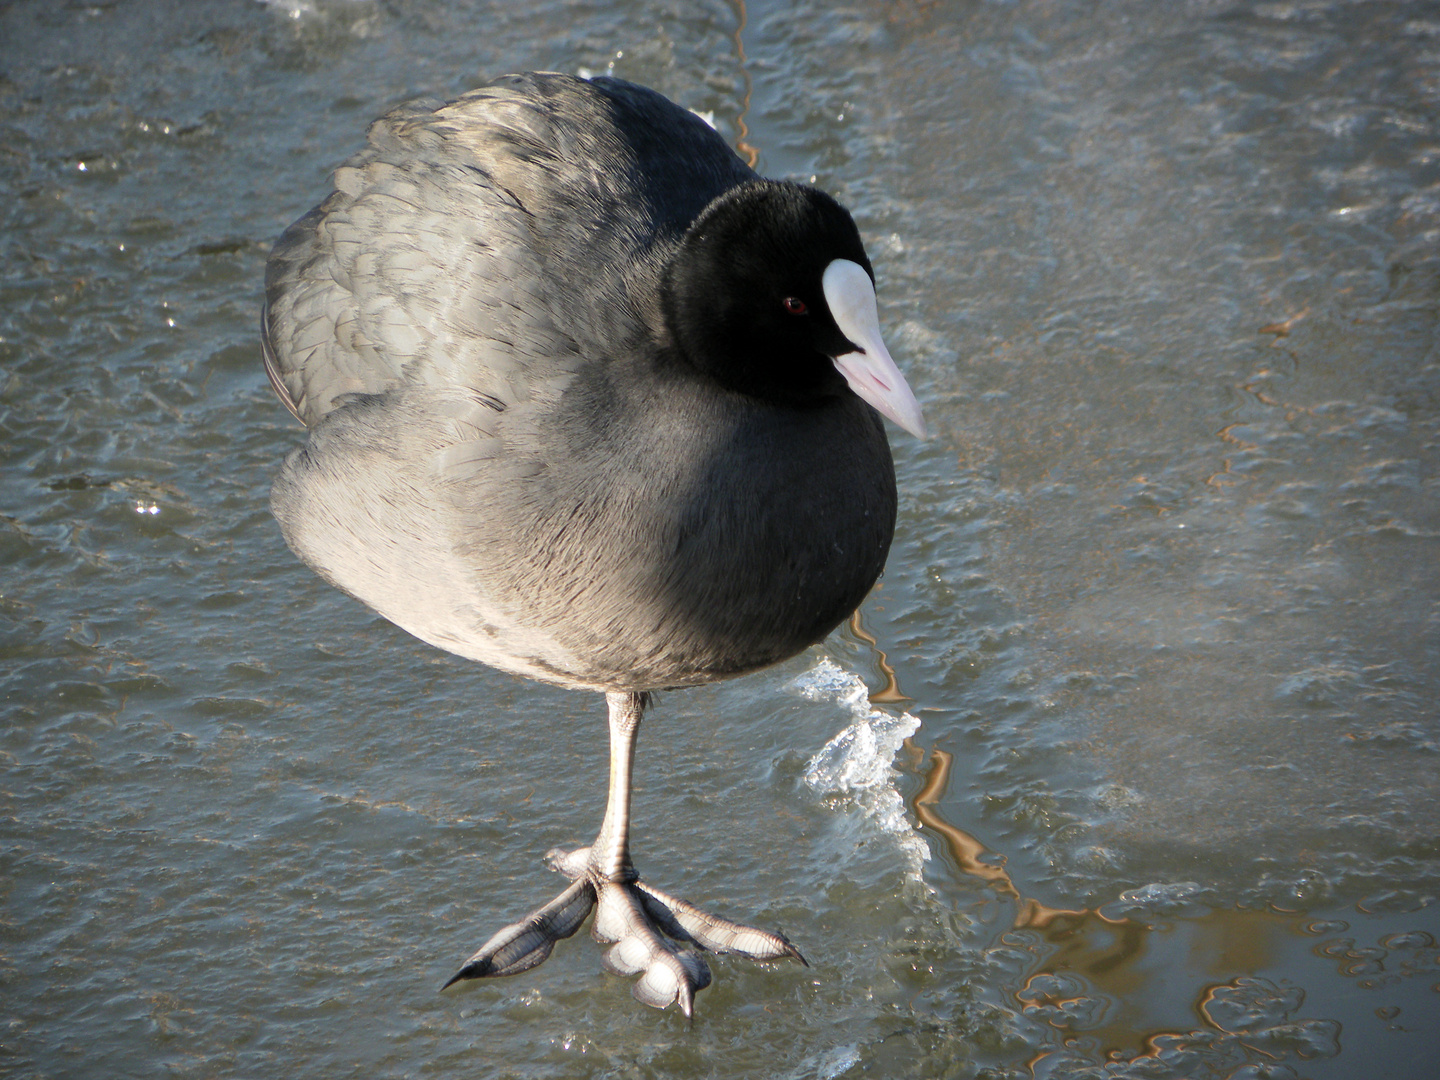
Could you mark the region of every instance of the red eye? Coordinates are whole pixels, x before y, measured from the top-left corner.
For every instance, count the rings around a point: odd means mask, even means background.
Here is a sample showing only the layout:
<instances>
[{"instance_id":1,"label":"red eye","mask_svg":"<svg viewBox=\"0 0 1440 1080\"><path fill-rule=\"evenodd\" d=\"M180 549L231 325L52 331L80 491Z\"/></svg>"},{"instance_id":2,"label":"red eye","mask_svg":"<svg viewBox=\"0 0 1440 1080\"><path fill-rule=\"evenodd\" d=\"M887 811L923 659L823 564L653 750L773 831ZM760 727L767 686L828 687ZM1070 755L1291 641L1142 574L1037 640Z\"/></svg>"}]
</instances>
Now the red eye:
<instances>
[{"instance_id":1,"label":"red eye","mask_svg":"<svg viewBox=\"0 0 1440 1080\"><path fill-rule=\"evenodd\" d=\"M782 302L784 307L787 312L793 315L802 315L807 313L808 309L806 304L800 298L791 296L785 298Z\"/></svg>"}]
</instances>

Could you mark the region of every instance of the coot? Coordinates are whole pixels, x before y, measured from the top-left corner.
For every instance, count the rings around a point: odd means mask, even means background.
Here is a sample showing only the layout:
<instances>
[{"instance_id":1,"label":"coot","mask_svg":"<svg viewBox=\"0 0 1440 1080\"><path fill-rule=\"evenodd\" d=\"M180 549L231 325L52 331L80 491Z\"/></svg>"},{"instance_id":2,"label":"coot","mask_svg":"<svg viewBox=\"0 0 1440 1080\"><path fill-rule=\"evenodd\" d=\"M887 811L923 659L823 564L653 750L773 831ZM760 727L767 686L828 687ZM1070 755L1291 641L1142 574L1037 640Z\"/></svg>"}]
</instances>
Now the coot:
<instances>
[{"instance_id":1,"label":"coot","mask_svg":"<svg viewBox=\"0 0 1440 1080\"><path fill-rule=\"evenodd\" d=\"M282 234L267 265L263 337L266 370L280 399L309 429L308 445L290 452L273 487L272 509L292 550L322 577L428 643L517 675L607 694L612 765L606 814L593 846L549 858L573 882L558 898L494 935L450 980L519 973L539 963L595 909L594 937L611 943L604 966L637 979L635 997L658 1008L677 1001L686 1014L711 976L698 949L762 959L804 958L783 936L719 919L640 881L629 856L630 778L637 731L651 692L736 676L781 661L823 638L855 609L882 571L897 509L893 468L881 414L923 438L922 412L881 341L870 264L850 214L817 188L758 178L701 119L651 90L619 80L545 73L505 76L447 103L413 102L373 123L366 148L335 172L333 194Z\"/></svg>"}]
</instances>

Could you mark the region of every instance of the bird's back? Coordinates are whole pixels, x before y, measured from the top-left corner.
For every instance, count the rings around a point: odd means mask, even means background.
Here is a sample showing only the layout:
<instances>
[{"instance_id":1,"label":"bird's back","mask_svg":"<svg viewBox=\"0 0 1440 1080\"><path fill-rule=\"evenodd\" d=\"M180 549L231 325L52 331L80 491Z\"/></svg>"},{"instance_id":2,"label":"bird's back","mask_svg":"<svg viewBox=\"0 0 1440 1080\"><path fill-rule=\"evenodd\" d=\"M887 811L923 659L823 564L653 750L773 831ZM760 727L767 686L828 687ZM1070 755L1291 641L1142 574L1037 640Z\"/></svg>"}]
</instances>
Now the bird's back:
<instances>
[{"instance_id":1,"label":"bird's back","mask_svg":"<svg viewBox=\"0 0 1440 1080\"><path fill-rule=\"evenodd\" d=\"M650 90L612 79L582 80L558 74L504 76L449 103L422 101L401 106L370 125L367 147L335 172L335 193L284 232L267 264L264 336L272 382L307 426L314 426L345 393L381 393L405 382L466 385L506 402L507 380L549 378L553 360L613 357L656 328L660 315L650 307L661 264L687 226L715 194L755 177L706 123Z\"/></svg>"}]
</instances>

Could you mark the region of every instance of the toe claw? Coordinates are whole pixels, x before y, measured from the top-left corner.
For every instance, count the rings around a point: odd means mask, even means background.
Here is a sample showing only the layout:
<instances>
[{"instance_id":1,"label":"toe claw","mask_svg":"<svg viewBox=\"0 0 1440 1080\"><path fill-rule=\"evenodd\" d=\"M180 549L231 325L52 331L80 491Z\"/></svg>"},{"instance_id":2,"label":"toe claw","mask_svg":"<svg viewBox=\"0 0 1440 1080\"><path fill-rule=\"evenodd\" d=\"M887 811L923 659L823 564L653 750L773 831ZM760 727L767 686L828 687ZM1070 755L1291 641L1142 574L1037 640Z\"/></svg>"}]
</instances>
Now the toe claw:
<instances>
[{"instance_id":1,"label":"toe claw","mask_svg":"<svg viewBox=\"0 0 1440 1080\"><path fill-rule=\"evenodd\" d=\"M692 943L711 952L737 954L754 960L767 961L790 957L809 967L808 963L793 944L782 934L735 923L710 914L681 899L671 896L642 883L637 883L646 912L668 935L677 940Z\"/></svg>"},{"instance_id":2,"label":"toe claw","mask_svg":"<svg viewBox=\"0 0 1440 1080\"><path fill-rule=\"evenodd\" d=\"M524 919L503 928L484 944L443 986L442 990L461 980L518 974L542 963L550 954L556 942L575 934L595 904L595 893L588 881L582 879L573 883L556 899Z\"/></svg>"},{"instance_id":3,"label":"toe claw","mask_svg":"<svg viewBox=\"0 0 1440 1080\"><path fill-rule=\"evenodd\" d=\"M658 955L632 989L632 994L639 1002L662 1009L678 1001L684 1015L688 1018L693 1016L694 995L711 983L711 974L701 954L691 951L667 951Z\"/></svg>"}]
</instances>

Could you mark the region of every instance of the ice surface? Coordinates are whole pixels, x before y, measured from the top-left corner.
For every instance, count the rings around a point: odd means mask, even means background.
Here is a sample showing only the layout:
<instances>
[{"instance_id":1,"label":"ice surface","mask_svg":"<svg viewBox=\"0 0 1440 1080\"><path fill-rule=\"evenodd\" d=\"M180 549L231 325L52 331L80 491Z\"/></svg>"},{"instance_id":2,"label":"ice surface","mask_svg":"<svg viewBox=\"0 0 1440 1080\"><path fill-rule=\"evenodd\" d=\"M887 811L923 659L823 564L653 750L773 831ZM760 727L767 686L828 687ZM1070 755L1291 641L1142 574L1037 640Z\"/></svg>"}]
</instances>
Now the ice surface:
<instances>
[{"instance_id":1,"label":"ice surface","mask_svg":"<svg viewBox=\"0 0 1440 1080\"><path fill-rule=\"evenodd\" d=\"M1440 708L1440 18L1433 3L1235 0L955 3L398 0L0 4L0 287L0 889L6 1017L2 1072L70 1077L426 1075L752 1077L1432 1078L1440 1028ZM436 995L435 988L488 935L556 890L538 853L590 839L603 808L604 705L457 662L406 637L302 568L266 511L269 477L302 436L266 387L255 340L266 253L284 226L316 203L373 118L409 97L457 95L500 71L605 71L655 86L759 153L762 173L814 181L853 208L875 266L885 340L925 407L930 441L893 437L901 501L894 548L858 634L836 633L814 661L663 698L640 739L637 842L644 872L724 914L785 930L815 966L720 963L691 1030L638 1006L579 935L527 976ZM914 832L899 796L935 775L936 750L949 754L948 783L924 807L951 832ZM950 855L959 837L1033 905L1017 928L1018 901ZM871 710L860 681L895 691Z\"/></svg>"}]
</instances>

